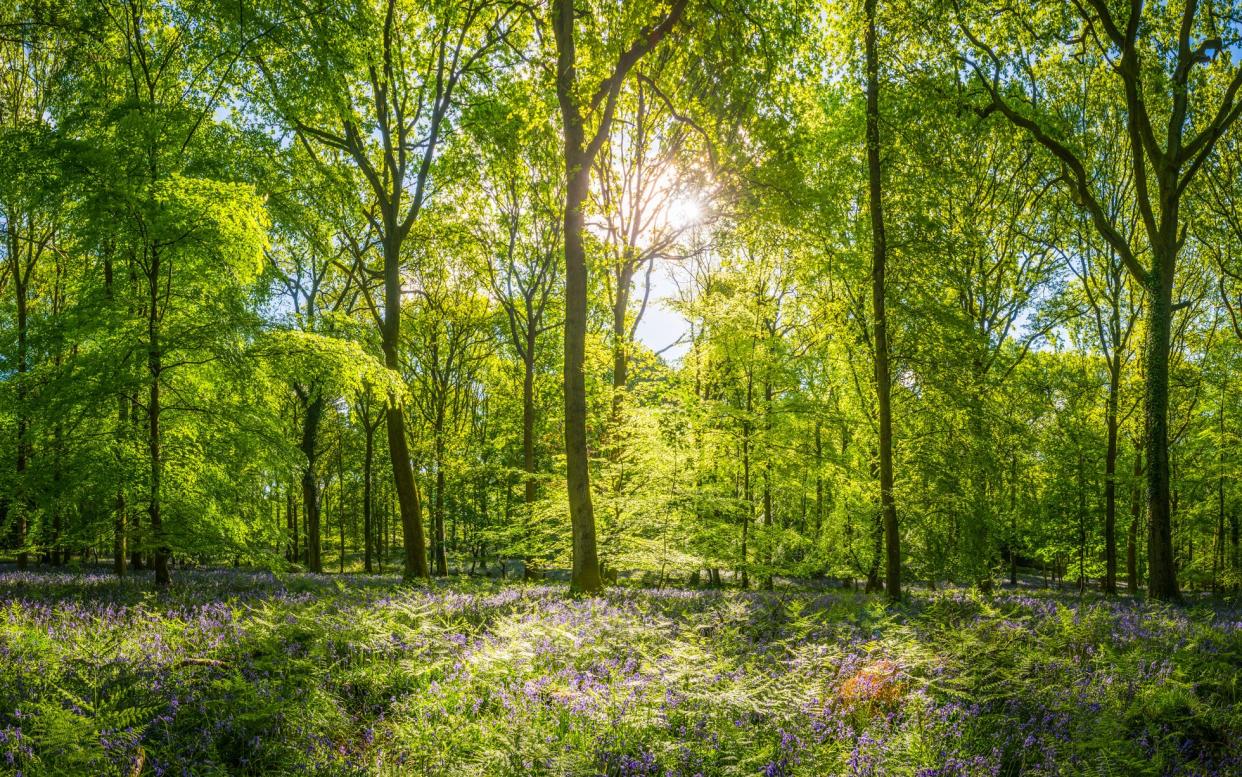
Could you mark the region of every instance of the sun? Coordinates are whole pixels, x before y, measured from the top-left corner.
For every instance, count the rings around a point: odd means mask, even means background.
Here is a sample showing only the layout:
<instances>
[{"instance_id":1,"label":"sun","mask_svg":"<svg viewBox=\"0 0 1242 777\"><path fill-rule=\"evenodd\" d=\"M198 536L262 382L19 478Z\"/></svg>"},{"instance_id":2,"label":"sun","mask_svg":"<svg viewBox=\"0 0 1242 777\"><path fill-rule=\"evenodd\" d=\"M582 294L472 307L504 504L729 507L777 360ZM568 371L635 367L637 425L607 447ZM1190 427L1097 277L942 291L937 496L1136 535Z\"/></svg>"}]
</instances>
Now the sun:
<instances>
[{"instance_id":1,"label":"sun","mask_svg":"<svg viewBox=\"0 0 1242 777\"><path fill-rule=\"evenodd\" d=\"M692 193L677 196L669 202L666 217L668 226L675 230L683 230L700 223L703 219L704 209L700 198Z\"/></svg>"}]
</instances>

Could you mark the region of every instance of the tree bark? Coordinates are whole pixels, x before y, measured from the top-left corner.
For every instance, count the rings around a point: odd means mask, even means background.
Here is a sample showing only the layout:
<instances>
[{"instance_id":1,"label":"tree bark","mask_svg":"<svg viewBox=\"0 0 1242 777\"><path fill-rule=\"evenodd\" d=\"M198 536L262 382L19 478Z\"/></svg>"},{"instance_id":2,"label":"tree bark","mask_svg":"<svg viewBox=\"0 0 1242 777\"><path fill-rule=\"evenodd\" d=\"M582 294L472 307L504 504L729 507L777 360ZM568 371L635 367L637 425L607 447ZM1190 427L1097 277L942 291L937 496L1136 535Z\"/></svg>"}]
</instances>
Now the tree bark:
<instances>
[{"instance_id":1,"label":"tree bark","mask_svg":"<svg viewBox=\"0 0 1242 777\"><path fill-rule=\"evenodd\" d=\"M628 384L628 366L629 344L628 329L626 321L632 272L628 265L618 274L616 294L612 309L613 319L613 400L612 407L614 428L621 424L626 391Z\"/></svg>"},{"instance_id":2,"label":"tree bark","mask_svg":"<svg viewBox=\"0 0 1242 777\"><path fill-rule=\"evenodd\" d=\"M750 419L753 408L753 376L749 368L747 374L747 388L745 414L743 421L742 453L743 475L743 485L742 494L744 505L741 544L741 588L749 588L748 540L749 528L753 518L754 508L751 481L751 468L750 445L752 424Z\"/></svg>"},{"instance_id":3,"label":"tree bark","mask_svg":"<svg viewBox=\"0 0 1242 777\"><path fill-rule=\"evenodd\" d=\"M321 505L316 468L317 462L318 432L324 406L323 397L311 389L304 393L299 391L304 407L301 441L300 448L307 461L301 476L302 500L304 507L304 523L307 541L307 568L314 573L322 573Z\"/></svg>"},{"instance_id":4,"label":"tree bark","mask_svg":"<svg viewBox=\"0 0 1242 777\"><path fill-rule=\"evenodd\" d=\"M816 419L814 438L816 474L816 486L814 537L818 541L822 528L822 523L824 504L823 461L822 434L822 423Z\"/></svg>"},{"instance_id":5,"label":"tree bark","mask_svg":"<svg viewBox=\"0 0 1242 777\"><path fill-rule=\"evenodd\" d=\"M1108 595L1116 595L1117 561L1116 536L1116 466L1118 455L1118 397L1120 374L1120 354L1115 350L1113 355L1114 363L1110 365L1110 378L1106 412L1107 442L1105 462L1105 524L1104 529L1105 551L1105 574L1102 586L1103 592Z\"/></svg>"},{"instance_id":6,"label":"tree bark","mask_svg":"<svg viewBox=\"0 0 1242 777\"><path fill-rule=\"evenodd\" d=\"M1149 293L1148 320L1145 354L1146 377L1145 412L1147 427L1147 447L1148 549L1148 593L1152 598L1177 601L1181 598L1177 583L1171 532L1170 477L1168 442L1168 410L1169 356L1173 309L1172 296L1175 257L1171 248L1156 249Z\"/></svg>"},{"instance_id":7,"label":"tree bark","mask_svg":"<svg viewBox=\"0 0 1242 777\"><path fill-rule=\"evenodd\" d=\"M1131 595L1137 594L1139 587L1138 560L1138 535L1143 503L1141 487L1138 483L1144 472L1143 461L1143 445L1136 440L1135 445L1135 460L1133 472L1136 482L1133 488L1131 503L1131 523L1128 531L1127 552L1127 587Z\"/></svg>"},{"instance_id":8,"label":"tree bark","mask_svg":"<svg viewBox=\"0 0 1242 777\"><path fill-rule=\"evenodd\" d=\"M524 500L527 507L527 518L529 521L531 507L537 499L537 488L534 433L535 419L534 385L535 369L533 351L534 339L533 335L527 335L528 349L524 361L523 396L523 429L522 433L523 467L526 474Z\"/></svg>"},{"instance_id":9,"label":"tree bark","mask_svg":"<svg viewBox=\"0 0 1242 777\"><path fill-rule=\"evenodd\" d=\"M443 424L442 412L436 423L434 445L435 469L436 473L435 480L433 558L435 575L442 577L447 575L447 565L445 549L445 533L444 520L445 502L444 498L445 484L442 430Z\"/></svg>"},{"instance_id":10,"label":"tree bark","mask_svg":"<svg viewBox=\"0 0 1242 777\"><path fill-rule=\"evenodd\" d=\"M159 300L161 271L158 247L151 246L148 285L148 371L150 380L147 413L149 462L150 468L149 519L154 547L154 567L157 586L166 587L171 584L169 565L170 550L163 526L161 504L162 470L161 403L162 357L160 329Z\"/></svg>"},{"instance_id":11,"label":"tree bark","mask_svg":"<svg viewBox=\"0 0 1242 777\"><path fill-rule=\"evenodd\" d=\"M623 53L591 106L603 105L599 123L588 144L577 87L574 3L569 0L552 0L551 19L557 50L556 92L562 116L566 189L563 231L566 276L564 342L565 436L568 498L573 538L572 587L578 591L595 592L602 586L596 546L595 524L589 477L589 455L586 430L585 345L588 305L588 272L585 259L583 205L588 195L590 167L610 129L620 84L637 61L660 42L681 19L687 0L674 0L667 17L659 24L643 32L639 40Z\"/></svg>"},{"instance_id":12,"label":"tree bark","mask_svg":"<svg viewBox=\"0 0 1242 777\"><path fill-rule=\"evenodd\" d=\"M12 503L16 506L17 518L15 527L18 550L16 558L18 570L24 570L28 567L29 555L27 550L28 518L30 507L30 498L26 475L31 450L27 374L29 370L28 323L28 272L19 258L20 250L16 227L11 220L8 226L9 244L8 248L14 284L16 309L17 363L16 392L17 428L17 446L15 463L17 494Z\"/></svg>"},{"instance_id":13,"label":"tree bark","mask_svg":"<svg viewBox=\"0 0 1242 777\"><path fill-rule=\"evenodd\" d=\"M587 592L598 591L602 585L596 548L595 523L589 477L589 455L586 430L585 361L585 340L587 321L587 272L583 239L584 222L582 208L587 196L589 164L581 152L567 150L566 161L567 190L564 223L566 269L566 303L564 337L565 438L567 462L567 482L573 540L572 583L576 589ZM567 120L566 137L578 138L576 146L580 147L582 131L580 124L572 131Z\"/></svg>"},{"instance_id":14,"label":"tree bark","mask_svg":"<svg viewBox=\"0 0 1242 777\"><path fill-rule=\"evenodd\" d=\"M887 251L883 213L878 98L878 65L876 47L876 0L865 0L866 26L865 40L866 56L866 132L873 257L872 272L872 291L879 448L879 480L882 522L886 549L885 564L887 596L891 602L901 599L901 556L897 514L894 494L893 453L891 406L891 375L886 313L886 279Z\"/></svg>"},{"instance_id":15,"label":"tree bark","mask_svg":"<svg viewBox=\"0 0 1242 777\"><path fill-rule=\"evenodd\" d=\"M390 400L385 412L386 426L394 483L401 519L405 560L403 574L406 579L429 577L422 519L422 505L413 471L406 432L403 406ZM402 295L398 232L398 226L393 222L388 229L384 245L384 315L381 334L386 368L400 376L399 348Z\"/></svg>"},{"instance_id":16,"label":"tree bark","mask_svg":"<svg viewBox=\"0 0 1242 777\"><path fill-rule=\"evenodd\" d=\"M372 425L369 412L364 417L365 442L363 468L363 523L364 545L364 571L368 574L373 572L372 563L374 542L373 519L373 496L372 492L373 478L374 443L374 434L376 426Z\"/></svg>"}]
</instances>

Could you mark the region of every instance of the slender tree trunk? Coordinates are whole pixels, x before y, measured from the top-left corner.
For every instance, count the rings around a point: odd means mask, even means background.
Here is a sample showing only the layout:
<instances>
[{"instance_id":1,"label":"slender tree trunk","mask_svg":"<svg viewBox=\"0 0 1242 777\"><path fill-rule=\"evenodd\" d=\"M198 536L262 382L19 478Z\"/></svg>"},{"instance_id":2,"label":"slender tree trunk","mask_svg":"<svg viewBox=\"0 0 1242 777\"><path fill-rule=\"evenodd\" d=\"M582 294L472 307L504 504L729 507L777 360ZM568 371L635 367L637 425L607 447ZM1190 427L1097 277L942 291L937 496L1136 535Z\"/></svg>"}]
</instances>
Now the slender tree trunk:
<instances>
[{"instance_id":1,"label":"slender tree trunk","mask_svg":"<svg viewBox=\"0 0 1242 777\"><path fill-rule=\"evenodd\" d=\"M1131 595L1137 594L1139 588L1138 559L1138 547L1139 526L1142 515L1142 492L1138 483L1143 473L1143 448L1141 444L1135 443L1135 461L1133 472L1136 481L1133 489L1131 503L1131 523L1128 531L1127 552L1127 586Z\"/></svg>"},{"instance_id":2,"label":"slender tree trunk","mask_svg":"<svg viewBox=\"0 0 1242 777\"><path fill-rule=\"evenodd\" d=\"M814 535L816 541L820 537L824 506L824 487L822 471L823 459L822 436L822 423L817 419L815 426L814 445L815 443L816 488Z\"/></svg>"},{"instance_id":3,"label":"slender tree trunk","mask_svg":"<svg viewBox=\"0 0 1242 777\"><path fill-rule=\"evenodd\" d=\"M872 275L872 291L879 444L879 478L881 510L886 552L885 570L887 595L892 602L901 599L901 557L897 515L894 492L892 422L891 415L891 377L886 312L886 276L887 250L883 215L878 98L878 61L876 49L876 0L865 0L866 28L866 131L873 256Z\"/></svg>"},{"instance_id":4,"label":"slender tree trunk","mask_svg":"<svg viewBox=\"0 0 1242 777\"><path fill-rule=\"evenodd\" d=\"M304 407L301 442L301 450L306 460L301 479L304 520L307 542L307 553L306 560L309 571L319 574L323 572L322 555L320 494L316 472L317 462L318 432L324 406L324 398L312 389L302 396Z\"/></svg>"},{"instance_id":5,"label":"slender tree trunk","mask_svg":"<svg viewBox=\"0 0 1242 777\"><path fill-rule=\"evenodd\" d=\"M749 588L748 542L749 527L753 519L754 507L751 483L751 467L750 446L752 425L750 420L753 407L753 374L748 369L747 378L746 413L743 422L742 453L743 475L743 484L742 493L744 505L741 546L741 588Z\"/></svg>"},{"instance_id":6,"label":"slender tree trunk","mask_svg":"<svg viewBox=\"0 0 1242 777\"><path fill-rule=\"evenodd\" d=\"M63 426L59 421L55 424L53 433L52 494L51 510L52 514L52 536L50 546L50 561L52 565L58 566L67 561L68 555L67 550L62 554L63 508L61 501L61 496L63 488L63 471L64 455ZM56 365L59 370L61 358L57 355Z\"/></svg>"},{"instance_id":7,"label":"slender tree trunk","mask_svg":"<svg viewBox=\"0 0 1242 777\"><path fill-rule=\"evenodd\" d=\"M1226 392L1224 384L1222 384L1218 417L1219 440L1218 445L1218 476L1217 480L1218 522L1213 558L1212 589L1214 593L1219 593L1218 582L1218 574L1224 570L1226 557L1225 543L1226 509L1226 466L1225 453L1227 444L1225 419L1226 415Z\"/></svg>"},{"instance_id":8,"label":"slender tree trunk","mask_svg":"<svg viewBox=\"0 0 1242 777\"><path fill-rule=\"evenodd\" d=\"M527 349L524 362L523 397L523 467L526 474L524 500L527 507L527 521L530 517L531 507L537 499L537 487L535 453L535 412L534 389L535 366L534 359L534 331L527 334Z\"/></svg>"},{"instance_id":9,"label":"slender tree trunk","mask_svg":"<svg viewBox=\"0 0 1242 777\"><path fill-rule=\"evenodd\" d=\"M297 563L296 516L293 488L286 489L286 500L285 521L286 525L285 552L286 559L291 563Z\"/></svg>"},{"instance_id":10,"label":"slender tree trunk","mask_svg":"<svg viewBox=\"0 0 1242 777\"><path fill-rule=\"evenodd\" d=\"M1233 512L1230 516L1230 530L1232 553L1233 589L1236 593L1242 581L1242 553L1240 553L1240 524L1242 524L1237 513Z\"/></svg>"},{"instance_id":11,"label":"slender tree trunk","mask_svg":"<svg viewBox=\"0 0 1242 777\"><path fill-rule=\"evenodd\" d=\"M765 446L763 468L763 499L764 521L765 526L774 526L775 520L771 482L771 437L772 423L771 406L773 399L773 391L769 380L765 376L764 388L765 412L764 410Z\"/></svg>"},{"instance_id":12,"label":"slender tree trunk","mask_svg":"<svg viewBox=\"0 0 1242 777\"><path fill-rule=\"evenodd\" d=\"M18 551L16 558L18 570L24 570L28 567L29 555L27 550L28 520L31 502L26 474L31 453L28 377L29 366L28 325L28 308L26 274L18 255L19 248L14 225L9 224L10 235L9 246L16 299L17 354L16 401L17 418L16 472L17 497L11 502L16 508L17 517L15 526Z\"/></svg>"},{"instance_id":13,"label":"slender tree trunk","mask_svg":"<svg viewBox=\"0 0 1242 777\"><path fill-rule=\"evenodd\" d=\"M158 293L158 281L152 283L152 312L149 330L150 351L148 357L150 379L148 406L148 444L150 464L150 486L149 519L154 547L154 566L157 585L163 587L170 585L169 548L163 525L161 509L162 468L161 405L161 387L162 357L157 320L154 312ZM158 273L152 273L157 280Z\"/></svg>"},{"instance_id":14,"label":"slender tree trunk","mask_svg":"<svg viewBox=\"0 0 1242 777\"><path fill-rule=\"evenodd\" d=\"M338 522L339 554L339 571L342 575L345 570L346 542L346 517L345 486L343 465L344 439L343 433L337 449L338 512L337 517Z\"/></svg>"},{"instance_id":15,"label":"slender tree trunk","mask_svg":"<svg viewBox=\"0 0 1242 777\"><path fill-rule=\"evenodd\" d=\"M443 441L442 436L443 419L442 414L437 419L434 444L435 468L434 535L433 548L434 573L438 576L442 577L447 575L447 566L445 548L445 532L444 519L445 503L444 496L445 486Z\"/></svg>"},{"instance_id":16,"label":"slender tree trunk","mask_svg":"<svg viewBox=\"0 0 1242 777\"><path fill-rule=\"evenodd\" d=\"M144 546L148 544L143 537L141 527L141 510L130 510L128 516L129 522L128 533L131 545L130 568L136 571L144 569L149 562L149 553L144 560ZM129 414L135 441L142 438L139 432L144 417L139 411L140 407L136 395L124 398L130 405Z\"/></svg>"},{"instance_id":17,"label":"slender tree trunk","mask_svg":"<svg viewBox=\"0 0 1242 777\"><path fill-rule=\"evenodd\" d=\"M864 589L865 594L884 590L884 582L881 578L880 569L884 555L883 534L883 513L881 504L877 502L875 511L871 516L870 534L872 541L872 550L867 568ZM878 458L878 449L873 449L870 466L870 474L873 481L878 482L879 463Z\"/></svg>"},{"instance_id":18,"label":"slender tree trunk","mask_svg":"<svg viewBox=\"0 0 1242 777\"><path fill-rule=\"evenodd\" d=\"M118 482L114 506L113 571L119 577L126 577L128 565L127 526L127 508L124 489L122 484ZM69 553L67 549L65 553L67 558Z\"/></svg>"},{"instance_id":19,"label":"slender tree trunk","mask_svg":"<svg viewBox=\"0 0 1242 777\"><path fill-rule=\"evenodd\" d=\"M1086 585L1085 565L1086 545L1086 532L1087 492L1085 480L1085 466L1084 457L1080 450L1077 456L1077 461L1078 521L1078 551L1079 559L1078 582L1078 590L1080 595L1085 593Z\"/></svg>"},{"instance_id":20,"label":"slender tree trunk","mask_svg":"<svg viewBox=\"0 0 1242 777\"><path fill-rule=\"evenodd\" d=\"M126 505L124 485L124 452L126 431L129 425L129 401L123 392L117 394L117 403L118 407L116 432L114 438L115 452L114 461L117 466L117 483L114 507L113 546L113 572L119 577L125 577L127 570L128 553L127 544ZM114 294L113 285L114 277L111 247L104 250L104 268L106 296L111 304Z\"/></svg>"},{"instance_id":21,"label":"slender tree trunk","mask_svg":"<svg viewBox=\"0 0 1242 777\"><path fill-rule=\"evenodd\" d=\"M147 410L149 464L150 468L149 519L154 549L154 567L157 586L166 587L171 583L169 564L170 551L162 520L162 474L163 467L161 427L162 398L161 385L163 368L159 305L162 272L160 252L156 246L151 246L148 282L148 357L149 391Z\"/></svg>"},{"instance_id":22,"label":"slender tree trunk","mask_svg":"<svg viewBox=\"0 0 1242 777\"><path fill-rule=\"evenodd\" d=\"M627 269L623 269L617 276L616 296L612 306L613 322L612 330L613 342L613 354L612 409L614 430L621 424L626 391L628 384L628 363L629 347L626 317L633 273Z\"/></svg>"},{"instance_id":23,"label":"slender tree trunk","mask_svg":"<svg viewBox=\"0 0 1242 777\"><path fill-rule=\"evenodd\" d=\"M365 443L363 467L363 524L364 546L364 571L368 574L372 574L373 538L373 499L372 492L375 426L371 425L371 418L367 414L364 418Z\"/></svg>"},{"instance_id":24,"label":"slender tree trunk","mask_svg":"<svg viewBox=\"0 0 1242 777\"><path fill-rule=\"evenodd\" d=\"M1009 550L1010 572L1010 585L1017 587L1017 563L1018 555L1017 551L1019 535L1017 525L1018 505L1017 467L1016 454L1011 454L1009 483L1010 487L1010 533Z\"/></svg>"},{"instance_id":25,"label":"slender tree trunk","mask_svg":"<svg viewBox=\"0 0 1242 777\"><path fill-rule=\"evenodd\" d=\"M118 577L125 577L127 570L126 514L126 505L123 487L119 483L116 492L114 515L113 570Z\"/></svg>"},{"instance_id":26,"label":"slender tree trunk","mask_svg":"<svg viewBox=\"0 0 1242 777\"><path fill-rule=\"evenodd\" d=\"M1104 529L1105 551L1105 574L1102 587L1104 593L1108 595L1116 595L1117 560L1116 543L1116 466L1118 455L1118 397L1120 374L1120 355L1114 345L1113 362L1110 366L1110 378L1106 412L1107 442L1105 462L1105 524Z\"/></svg>"}]
</instances>

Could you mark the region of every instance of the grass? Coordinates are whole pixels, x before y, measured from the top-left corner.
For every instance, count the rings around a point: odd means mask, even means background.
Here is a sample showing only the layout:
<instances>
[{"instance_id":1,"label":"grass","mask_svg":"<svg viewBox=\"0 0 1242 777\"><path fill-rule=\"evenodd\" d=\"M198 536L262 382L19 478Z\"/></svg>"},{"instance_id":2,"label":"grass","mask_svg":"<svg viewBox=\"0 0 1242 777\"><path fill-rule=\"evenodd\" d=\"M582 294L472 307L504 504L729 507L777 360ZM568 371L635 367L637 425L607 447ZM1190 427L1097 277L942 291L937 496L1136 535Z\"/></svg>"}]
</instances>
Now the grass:
<instances>
[{"instance_id":1,"label":"grass","mask_svg":"<svg viewBox=\"0 0 1242 777\"><path fill-rule=\"evenodd\" d=\"M0 573L0 773L29 775L501 775L505 774L704 775L1145 775L1242 774L1242 609L1218 601L1181 609L1129 600L1110 601L1009 593L986 597L961 590L918 594L897 609L854 593L704 591L616 589L599 598L573 598L561 587L455 580L424 587L402 587L395 578L181 572L172 590L157 595L143 578L118 582L103 574Z\"/></svg>"}]
</instances>

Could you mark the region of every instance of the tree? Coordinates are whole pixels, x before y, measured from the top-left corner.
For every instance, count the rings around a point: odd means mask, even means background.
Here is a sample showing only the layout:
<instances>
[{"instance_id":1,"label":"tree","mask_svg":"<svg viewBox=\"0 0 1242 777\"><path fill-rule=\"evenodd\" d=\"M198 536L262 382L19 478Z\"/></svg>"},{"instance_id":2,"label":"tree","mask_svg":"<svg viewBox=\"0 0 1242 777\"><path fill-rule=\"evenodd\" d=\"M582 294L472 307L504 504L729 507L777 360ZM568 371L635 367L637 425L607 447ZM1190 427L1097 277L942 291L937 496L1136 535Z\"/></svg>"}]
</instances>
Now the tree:
<instances>
[{"instance_id":1,"label":"tree","mask_svg":"<svg viewBox=\"0 0 1242 777\"><path fill-rule=\"evenodd\" d=\"M901 599L900 573L901 559L896 506L893 489L893 443L891 403L891 373L887 330L886 281L887 250L883 215L878 96L879 91L878 60L876 50L876 0L865 0L866 29L865 36L866 62L866 129L869 203L871 215L873 261L872 266L872 310L874 333L874 352L877 398L878 444L878 467L881 509L886 550L886 591L891 602Z\"/></svg>"},{"instance_id":2,"label":"tree","mask_svg":"<svg viewBox=\"0 0 1242 777\"><path fill-rule=\"evenodd\" d=\"M254 61L268 88L263 100L304 146L338 150L348 156L364 178L376 212L371 218L381 247L382 315L376 316L386 365L399 373L407 239L427 202L436 157L460 102L465 83L487 69L511 31L520 4L490 0L467 0L432 6L407 0L384 0L376 7L366 4L344 8L339 15L304 14L295 7L289 8L283 35L271 38L277 44L260 52ZM405 576L428 577L421 504L411 461L404 408L395 403L386 410L386 428L405 541ZM363 29L371 45L354 46L356 30ZM299 52L311 55L313 67L307 68Z\"/></svg>"},{"instance_id":3,"label":"tree","mask_svg":"<svg viewBox=\"0 0 1242 777\"><path fill-rule=\"evenodd\" d=\"M571 0L551 0L551 19L556 45L556 92L561 111L564 138L565 190L563 238L564 242L566 295L564 375L565 389L565 428L567 483L573 541L573 586L584 592L596 592L602 585L596 549L595 524L591 497L586 424L586 393L584 369L587 322L588 275L584 241L584 205L588 197L592 164L607 138L625 78L638 61L661 42L677 26L685 11L687 0L674 0L665 17L641 30L634 41L621 52L596 90L586 100L581 96L575 35L575 8ZM599 114L594 131L588 133L586 112Z\"/></svg>"},{"instance_id":4,"label":"tree","mask_svg":"<svg viewBox=\"0 0 1242 777\"><path fill-rule=\"evenodd\" d=\"M1242 113L1242 69L1227 53L1242 43L1242 31L1234 24L1218 25L1216 15L1193 0L1170 6L1148 6L1137 0L1118 10L1101 0L1065 4L1065 15L1034 20L1013 6L1002 12L999 25L985 32L977 30L958 5L956 18L968 52L979 52L982 62L967 53L964 58L985 98L985 111L995 111L1036 140L1062 168L1061 180L1075 204L1084 209L1102 238L1119 254L1128 271L1146 292L1145 401L1149 543L1149 595L1161 599L1179 600L1170 525L1169 404L1169 362L1178 265L1188 229L1180 211L1187 189ZM1124 112L1136 204L1149 252L1145 267L1127 239L1127 227L1106 209L1098 190L1098 172L1085 152L1101 116L1076 114L1079 75L1098 72L1112 77L1093 86L1109 104ZM1074 41L1077 57L1064 56L1064 41Z\"/></svg>"},{"instance_id":5,"label":"tree","mask_svg":"<svg viewBox=\"0 0 1242 777\"><path fill-rule=\"evenodd\" d=\"M533 92L535 86L521 82L510 85L494 102L486 104L470 124L483 154L478 187L486 196L475 231L484 252L484 275L491 293L503 310L509 342L522 364L521 467L525 473L523 497L526 508L525 520L529 523L538 493L536 438L536 381L540 336L558 326L549 320L549 303L560 278L562 260L560 202L564 196L550 151L554 146L553 114Z\"/></svg>"}]
</instances>

